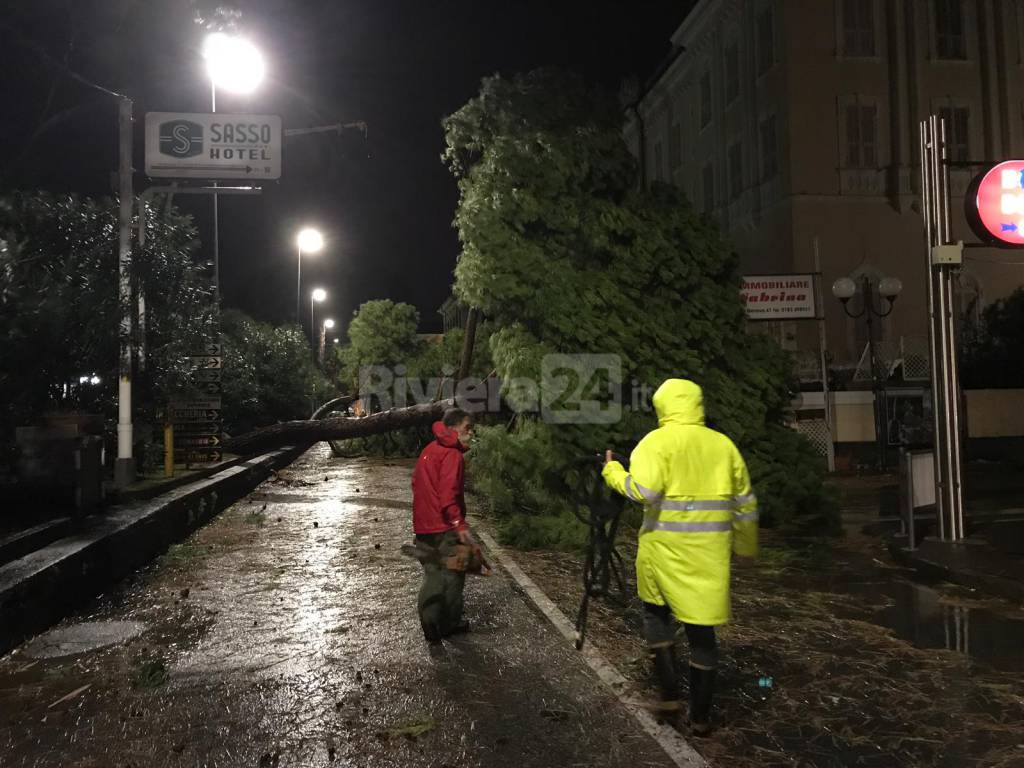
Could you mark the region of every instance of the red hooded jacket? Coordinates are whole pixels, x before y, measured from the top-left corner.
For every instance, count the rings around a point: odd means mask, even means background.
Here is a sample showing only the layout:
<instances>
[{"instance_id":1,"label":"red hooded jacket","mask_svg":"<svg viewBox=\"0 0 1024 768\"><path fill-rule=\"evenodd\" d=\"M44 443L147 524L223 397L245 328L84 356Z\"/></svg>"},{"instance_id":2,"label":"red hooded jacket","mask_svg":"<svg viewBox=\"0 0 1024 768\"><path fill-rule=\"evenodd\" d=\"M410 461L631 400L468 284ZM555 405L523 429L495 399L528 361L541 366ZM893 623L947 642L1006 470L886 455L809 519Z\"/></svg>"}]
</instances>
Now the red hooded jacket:
<instances>
[{"instance_id":1,"label":"red hooded jacket","mask_svg":"<svg viewBox=\"0 0 1024 768\"><path fill-rule=\"evenodd\" d=\"M419 534L435 534L465 528L464 473L464 453L467 449L460 441L456 432L439 421L433 424L432 430L436 439L426 446L419 458L412 476L414 533Z\"/></svg>"}]
</instances>

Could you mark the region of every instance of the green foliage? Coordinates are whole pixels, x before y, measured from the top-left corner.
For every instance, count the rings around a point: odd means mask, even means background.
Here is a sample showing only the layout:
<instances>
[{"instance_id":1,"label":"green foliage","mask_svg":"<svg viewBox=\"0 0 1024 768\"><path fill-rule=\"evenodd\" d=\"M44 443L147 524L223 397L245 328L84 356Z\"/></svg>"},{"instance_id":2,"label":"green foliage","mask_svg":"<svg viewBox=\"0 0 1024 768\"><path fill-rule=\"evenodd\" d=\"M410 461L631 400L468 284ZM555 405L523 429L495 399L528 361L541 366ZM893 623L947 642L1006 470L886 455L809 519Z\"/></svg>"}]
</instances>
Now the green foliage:
<instances>
[{"instance_id":1,"label":"green foliage","mask_svg":"<svg viewBox=\"0 0 1024 768\"><path fill-rule=\"evenodd\" d=\"M118 298L118 210L115 202L44 193L14 193L0 198L0 324L5 330L0 342L0 398L4 403L2 431L34 421L45 411L82 408L114 414L116 396L121 309ZM196 233L189 219L173 211L147 217L146 249L133 260L132 289L142 289L146 302L147 372L139 383L138 400L143 410L165 399L183 383L188 369L187 358L209 334L212 322L208 281L193 260ZM95 372L102 379L98 387L78 387L78 377Z\"/></svg>"},{"instance_id":2,"label":"green foliage","mask_svg":"<svg viewBox=\"0 0 1024 768\"><path fill-rule=\"evenodd\" d=\"M347 383L357 388L360 369L366 366L381 366L393 369L400 363L404 364L421 351L422 343L417 334L420 313L411 305L383 299L365 302L355 312L348 330L349 345L343 352Z\"/></svg>"},{"instance_id":3,"label":"green foliage","mask_svg":"<svg viewBox=\"0 0 1024 768\"><path fill-rule=\"evenodd\" d=\"M223 415L227 432L237 434L281 421L309 418L313 401L321 402L335 393L326 378L314 365L308 339L297 326L278 327L256 321L240 312L231 309L222 314L223 381Z\"/></svg>"},{"instance_id":4,"label":"green foliage","mask_svg":"<svg viewBox=\"0 0 1024 768\"><path fill-rule=\"evenodd\" d=\"M1024 387L1024 298L1024 289L1018 288L1009 296L992 304L985 309L980 327L965 328L961 372L963 386L969 388L1007 388Z\"/></svg>"},{"instance_id":5,"label":"green foliage","mask_svg":"<svg viewBox=\"0 0 1024 768\"><path fill-rule=\"evenodd\" d=\"M456 269L455 293L465 304L480 307L497 329L489 340L495 366L504 381L523 376L540 383L541 358L550 352L615 354L621 362L627 409L621 422L608 425L556 425L522 419L517 431L483 437L473 464L478 487L493 498L496 513L562 516L574 483L563 467L575 458L612 446L625 453L655 424L648 403L632 403L634 382L650 391L668 377L688 377L704 387L709 425L731 436L751 462L755 485L773 525L796 529L835 529L835 509L822 489L823 465L800 436L782 427L791 394L790 360L768 337L747 334L739 292L738 259L712 222L696 213L678 189L660 184L649 190L638 187L636 165L621 137L621 112L613 97L587 89L579 78L545 69L509 79L494 77L484 80L480 94L444 122L448 147L444 157L458 180L461 196L456 222L464 248ZM532 393L507 389L504 394L514 408L528 403Z\"/></svg>"}]
</instances>

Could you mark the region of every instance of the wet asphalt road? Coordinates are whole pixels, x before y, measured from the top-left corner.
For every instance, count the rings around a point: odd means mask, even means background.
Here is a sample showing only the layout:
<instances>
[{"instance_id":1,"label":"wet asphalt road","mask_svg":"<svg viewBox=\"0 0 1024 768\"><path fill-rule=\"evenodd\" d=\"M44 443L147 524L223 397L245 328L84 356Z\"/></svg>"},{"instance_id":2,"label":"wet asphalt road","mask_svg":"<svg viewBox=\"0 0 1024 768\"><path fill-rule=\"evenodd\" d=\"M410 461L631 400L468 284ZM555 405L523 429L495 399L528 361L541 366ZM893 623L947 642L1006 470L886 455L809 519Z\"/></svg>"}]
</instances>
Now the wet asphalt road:
<instances>
[{"instance_id":1,"label":"wet asphalt road","mask_svg":"<svg viewBox=\"0 0 1024 768\"><path fill-rule=\"evenodd\" d=\"M406 766L669 766L670 761L539 614L532 609L503 572L467 582L467 614L474 632L433 650L422 640L415 609L420 566L398 552L410 538L410 461L332 459L326 445L316 447L149 568L59 626L68 631L87 621L128 622L125 639L90 651L61 637L24 645L0 661L0 766L131 766Z\"/></svg>"}]
</instances>

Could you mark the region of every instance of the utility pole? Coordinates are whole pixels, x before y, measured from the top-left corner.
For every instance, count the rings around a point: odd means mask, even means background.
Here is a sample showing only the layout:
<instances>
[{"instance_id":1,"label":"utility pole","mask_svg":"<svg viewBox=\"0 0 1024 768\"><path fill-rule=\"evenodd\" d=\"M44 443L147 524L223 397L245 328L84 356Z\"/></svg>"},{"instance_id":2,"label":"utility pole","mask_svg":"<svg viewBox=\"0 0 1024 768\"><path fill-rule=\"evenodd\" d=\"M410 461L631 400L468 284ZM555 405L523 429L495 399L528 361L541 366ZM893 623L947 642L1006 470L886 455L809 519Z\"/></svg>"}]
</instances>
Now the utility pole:
<instances>
[{"instance_id":1,"label":"utility pole","mask_svg":"<svg viewBox=\"0 0 1024 768\"><path fill-rule=\"evenodd\" d=\"M135 480L136 470L133 454L132 393L132 365L131 342L132 338L131 275L131 234L133 199L132 159L133 149L133 102L125 96L119 99L119 245L118 249L119 289L119 303L121 310L121 320L119 330L120 359L119 363L117 453L115 468L115 485L120 488L131 484Z\"/></svg>"},{"instance_id":2,"label":"utility pole","mask_svg":"<svg viewBox=\"0 0 1024 768\"><path fill-rule=\"evenodd\" d=\"M954 272L961 266L963 245L952 241L947 137L945 120L933 114L920 124L920 149L922 180L922 208L926 238L926 264L931 370L931 393L933 404L935 496L939 535L945 541L961 542L965 535L963 499L961 410L954 303Z\"/></svg>"}]
</instances>

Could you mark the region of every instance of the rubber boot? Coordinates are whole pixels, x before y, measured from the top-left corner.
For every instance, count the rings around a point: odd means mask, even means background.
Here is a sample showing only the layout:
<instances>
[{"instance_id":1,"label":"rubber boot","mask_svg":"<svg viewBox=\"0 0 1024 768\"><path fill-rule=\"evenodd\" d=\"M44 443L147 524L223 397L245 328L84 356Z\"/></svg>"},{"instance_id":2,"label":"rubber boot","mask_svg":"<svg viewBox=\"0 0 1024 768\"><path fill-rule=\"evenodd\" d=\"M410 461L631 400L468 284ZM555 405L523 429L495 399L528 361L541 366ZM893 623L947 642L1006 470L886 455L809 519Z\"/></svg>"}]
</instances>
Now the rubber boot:
<instances>
[{"instance_id":1,"label":"rubber boot","mask_svg":"<svg viewBox=\"0 0 1024 768\"><path fill-rule=\"evenodd\" d=\"M682 708L678 677L678 672L674 646L665 646L652 649L655 675L659 689L659 701L650 703L648 707L651 711L660 716L663 721L676 726Z\"/></svg>"},{"instance_id":2,"label":"rubber boot","mask_svg":"<svg viewBox=\"0 0 1024 768\"><path fill-rule=\"evenodd\" d=\"M703 669L690 665L690 709L689 720L692 733L696 736L707 736L712 730L710 717L716 673L714 669Z\"/></svg>"}]
</instances>

